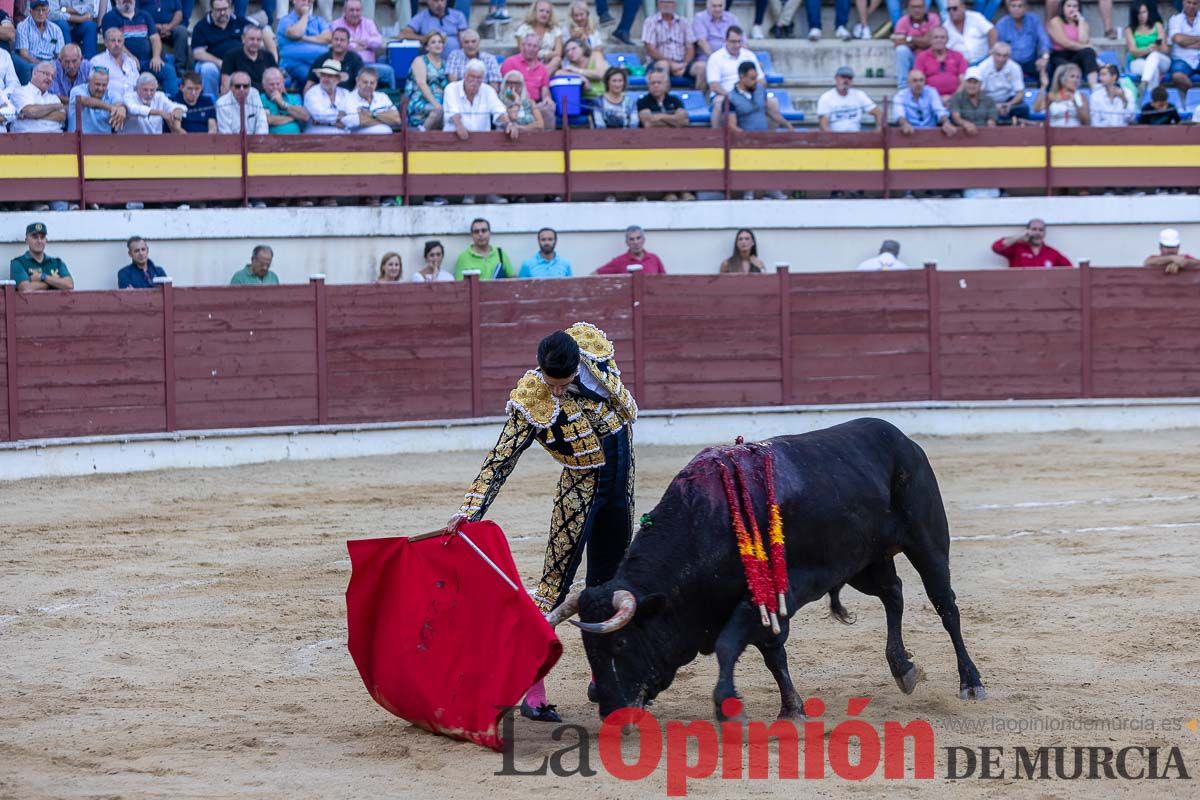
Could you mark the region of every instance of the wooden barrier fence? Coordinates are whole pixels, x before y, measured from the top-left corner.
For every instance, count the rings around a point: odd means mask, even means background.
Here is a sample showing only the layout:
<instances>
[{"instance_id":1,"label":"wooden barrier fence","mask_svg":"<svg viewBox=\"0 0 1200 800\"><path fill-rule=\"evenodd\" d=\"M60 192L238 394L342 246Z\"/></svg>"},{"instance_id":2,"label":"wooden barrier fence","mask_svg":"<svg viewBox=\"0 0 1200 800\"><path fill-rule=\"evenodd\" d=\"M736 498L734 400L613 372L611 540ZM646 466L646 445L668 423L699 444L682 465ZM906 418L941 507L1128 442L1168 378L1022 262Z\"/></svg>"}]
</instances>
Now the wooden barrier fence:
<instances>
[{"instance_id":1,"label":"wooden barrier fence","mask_svg":"<svg viewBox=\"0 0 1200 800\"><path fill-rule=\"evenodd\" d=\"M610 130L570 129L526 135L513 143L500 133L473 134L463 143L452 134L403 132L382 136L314 136L8 134L0 161L0 202L56 200L91 203L222 201L277 197L413 196L483 194L578 197L615 193L713 191L728 197L749 190L819 191L858 190L884 195L909 190L995 187L1043 191L1087 187L1195 187L1200 184L1200 124L1168 127L1090 128L1011 127L983 129L975 136L947 137L935 129L904 136L894 129L851 134L734 132L704 128Z\"/></svg>"},{"instance_id":2,"label":"wooden barrier fence","mask_svg":"<svg viewBox=\"0 0 1200 800\"><path fill-rule=\"evenodd\" d=\"M0 293L0 440L203 429L462 418L501 414L508 390L533 363L536 344L547 332L584 319L602 326L614 341L624 378L644 409L723 407L941 399L998 399L1200 395L1200 271L1171 276L1142 268L949 272L927 265L925 270L873 273L788 273L759 276L612 276L560 280L328 286L320 275L302 286L176 288L166 279L157 290L17 293L9 281Z\"/></svg>"}]
</instances>

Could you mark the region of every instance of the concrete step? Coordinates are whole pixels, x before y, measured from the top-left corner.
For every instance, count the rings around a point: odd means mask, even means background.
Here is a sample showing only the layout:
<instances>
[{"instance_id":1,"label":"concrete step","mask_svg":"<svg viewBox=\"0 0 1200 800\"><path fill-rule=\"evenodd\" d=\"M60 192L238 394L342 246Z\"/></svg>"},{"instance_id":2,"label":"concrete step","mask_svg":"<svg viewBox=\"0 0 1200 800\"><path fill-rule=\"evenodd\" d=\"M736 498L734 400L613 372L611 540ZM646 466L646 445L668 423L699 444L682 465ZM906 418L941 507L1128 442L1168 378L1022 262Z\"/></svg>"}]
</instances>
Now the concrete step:
<instances>
[{"instance_id":1,"label":"concrete step","mask_svg":"<svg viewBox=\"0 0 1200 800\"><path fill-rule=\"evenodd\" d=\"M771 52L775 71L791 79L821 83L829 80L838 66L847 65L856 71L861 85L867 70L880 70L893 82L895 75L894 49L889 39L841 41L833 38L835 12L830 4L822 4L823 38L816 42L809 42L803 7L799 11L795 24L798 38L779 40L771 38L746 41L752 50ZM489 3L478 0L471 7L471 24L482 32L484 49L502 58L516 52L515 32L534 0L511 0L508 6L513 22L498 26L484 23ZM398 6L386 0L376 0L375 21L382 31L408 18L407 0L398 0ZM749 32L753 17L753 2L737 0L730 9ZM1097 49L1117 52L1123 63L1124 44L1122 39L1107 40L1093 37ZM644 61L645 51L639 47L632 48L610 38L605 43L605 52L636 52ZM1102 31L1097 5L1089 2L1083 8L1095 35ZM871 15L871 29L878 31L889 22L885 7ZM1119 26L1128 19L1128 3L1114 3L1114 22ZM569 0L555 0L554 5L560 24L565 20ZM634 37L639 37L644 16L640 13L632 31ZM620 12L620 3L613 3L609 11L615 18ZM206 10L198 5L193 19L200 19ZM342 3L338 0L334 7L334 16L340 16ZM858 17L852 9L848 28L852 28ZM769 29L774 19L769 10L764 27ZM253 1L249 7L252 14L260 10L260 5ZM605 34L612 33L613 25L604 27ZM702 9L704 5L697 0L695 8ZM684 12L687 4L682 3L679 11Z\"/></svg>"},{"instance_id":2,"label":"concrete step","mask_svg":"<svg viewBox=\"0 0 1200 800\"><path fill-rule=\"evenodd\" d=\"M374 20L381 30L409 18L408 0L377 0ZM754 0L737 0L728 7L748 33L753 23ZM510 0L507 7L513 19L509 26L513 33L533 5L534 0ZM489 6L486 0L476 0L472 3L469 23L486 35L484 22ZM1104 34L1097 4L1087 1L1082 9L1095 37ZM835 28L835 8L827 2L822 4L822 32L826 38L832 38ZM1114 5L1114 25L1119 28L1127 25L1129 3L1119 0ZM876 32L889 21L886 6L882 6L869 17L871 29ZM802 4L794 20L797 36L806 37L808 30L806 13ZM560 23L565 20L570 0L552 0ZM194 21L202 18L207 11L207 3L197 3L193 16ZM645 12L638 15L631 32L635 38L639 36ZM678 9L681 14L689 19L694 15L687 2L681 2ZM610 3L610 15L619 19L622 7L619 1ZM775 16L769 9L762 25L767 32L775 20ZM857 13L852 7L847 25L850 30L858 20ZM341 16L341 0L334 0L333 17ZM263 7L259 0L255 0L248 6L252 14ZM695 0L695 11L703 11L705 3ZM282 13L286 13L287 0L278 0ZM594 3L589 3L590 7L594 10ZM1164 7L1173 12L1169 5Z\"/></svg>"}]
</instances>

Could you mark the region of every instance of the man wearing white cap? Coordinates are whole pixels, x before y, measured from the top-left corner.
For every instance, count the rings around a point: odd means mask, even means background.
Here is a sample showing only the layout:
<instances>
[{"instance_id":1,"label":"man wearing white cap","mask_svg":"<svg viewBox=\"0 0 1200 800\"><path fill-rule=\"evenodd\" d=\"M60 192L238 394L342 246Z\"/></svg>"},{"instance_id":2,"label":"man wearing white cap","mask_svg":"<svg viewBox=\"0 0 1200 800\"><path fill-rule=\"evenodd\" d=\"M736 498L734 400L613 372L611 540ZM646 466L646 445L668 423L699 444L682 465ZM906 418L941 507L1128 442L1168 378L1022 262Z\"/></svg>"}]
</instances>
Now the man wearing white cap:
<instances>
[{"instance_id":1,"label":"man wearing white cap","mask_svg":"<svg viewBox=\"0 0 1200 800\"><path fill-rule=\"evenodd\" d=\"M967 69L962 86L950 99L948 105L953 123L969 135L975 135L980 127L993 127L997 126L998 112L996 104L991 96L982 91L982 78L979 66L974 66Z\"/></svg>"},{"instance_id":2,"label":"man wearing white cap","mask_svg":"<svg viewBox=\"0 0 1200 800\"><path fill-rule=\"evenodd\" d=\"M1195 269L1200 268L1200 259L1180 252L1181 240L1179 230L1169 228L1161 230L1159 238L1159 254L1147 257L1144 262L1144 267L1163 268L1167 274L1174 274L1183 269Z\"/></svg>"},{"instance_id":3,"label":"man wearing white cap","mask_svg":"<svg viewBox=\"0 0 1200 800\"><path fill-rule=\"evenodd\" d=\"M882 271L905 270L912 268L899 259L900 245L897 241L888 239L882 242L878 255L860 263L856 270L863 271Z\"/></svg>"},{"instance_id":4,"label":"man wearing white cap","mask_svg":"<svg viewBox=\"0 0 1200 800\"><path fill-rule=\"evenodd\" d=\"M820 130L836 132L860 132L863 117L868 114L874 116L877 130L882 126L882 110L866 93L853 87L854 72L851 67L843 65L835 71L835 88L826 91L818 100L817 109Z\"/></svg>"}]
</instances>

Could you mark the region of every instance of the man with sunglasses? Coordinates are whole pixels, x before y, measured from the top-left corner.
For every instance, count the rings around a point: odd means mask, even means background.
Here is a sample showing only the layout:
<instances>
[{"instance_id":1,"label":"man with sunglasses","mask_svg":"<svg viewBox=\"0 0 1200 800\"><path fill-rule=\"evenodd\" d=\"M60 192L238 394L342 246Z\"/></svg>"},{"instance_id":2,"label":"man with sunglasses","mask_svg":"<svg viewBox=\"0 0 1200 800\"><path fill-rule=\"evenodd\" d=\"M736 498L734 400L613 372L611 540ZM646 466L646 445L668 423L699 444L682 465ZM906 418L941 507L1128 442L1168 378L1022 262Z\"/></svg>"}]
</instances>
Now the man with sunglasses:
<instances>
[{"instance_id":1,"label":"man with sunglasses","mask_svg":"<svg viewBox=\"0 0 1200 800\"><path fill-rule=\"evenodd\" d=\"M586 585L597 586L612 578L632 537L634 474L631 428L637 417L637 404L621 381L613 345L601 329L583 321L545 337L537 348L537 369L526 372L511 393L506 408L507 419L496 445L489 453L457 513L447 522L447 531L453 533L462 522L481 520L522 454L536 439L563 468L558 484L542 574L532 599L545 614L565 600L586 549L588 560ZM520 707L522 716L538 721L562 721L548 700L541 680L528 691Z\"/></svg>"},{"instance_id":2,"label":"man with sunglasses","mask_svg":"<svg viewBox=\"0 0 1200 800\"><path fill-rule=\"evenodd\" d=\"M945 8L948 18L945 25L949 38L948 47L959 52L966 58L969 66L974 66L987 59L992 46L996 43L998 34L993 24L980 12L966 9L966 0L946 0Z\"/></svg>"},{"instance_id":3,"label":"man with sunglasses","mask_svg":"<svg viewBox=\"0 0 1200 800\"><path fill-rule=\"evenodd\" d=\"M509 258L502 248L493 248L490 243L491 230L489 220L478 218L472 221L470 228L472 244L457 257L455 265L455 280L462 280L466 270L479 270L481 280L515 277L516 273Z\"/></svg>"},{"instance_id":4,"label":"man with sunglasses","mask_svg":"<svg viewBox=\"0 0 1200 800\"><path fill-rule=\"evenodd\" d=\"M241 134L242 126L242 102L245 107L246 132L251 135L266 135L269 131L267 115L257 91L252 91L251 77L245 72L235 72L230 76L229 91L218 99L216 107L218 133Z\"/></svg>"}]
</instances>

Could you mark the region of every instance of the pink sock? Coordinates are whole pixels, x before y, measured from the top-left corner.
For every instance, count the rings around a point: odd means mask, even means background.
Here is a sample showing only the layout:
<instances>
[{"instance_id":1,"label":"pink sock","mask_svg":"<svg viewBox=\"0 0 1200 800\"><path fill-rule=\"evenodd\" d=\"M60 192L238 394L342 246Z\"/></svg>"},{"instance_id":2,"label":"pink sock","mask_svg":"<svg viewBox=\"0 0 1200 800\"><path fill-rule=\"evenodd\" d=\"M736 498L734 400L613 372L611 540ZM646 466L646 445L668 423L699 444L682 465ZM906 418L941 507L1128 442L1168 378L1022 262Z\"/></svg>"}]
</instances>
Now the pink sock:
<instances>
[{"instance_id":1,"label":"pink sock","mask_svg":"<svg viewBox=\"0 0 1200 800\"><path fill-rule=\"evenodd\" d=\"M528 690L525 696L526 703L533 708L536 709L547 704L547 701L544 680L539 680Z\"/></svg>"}]
</instances>

